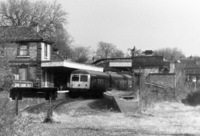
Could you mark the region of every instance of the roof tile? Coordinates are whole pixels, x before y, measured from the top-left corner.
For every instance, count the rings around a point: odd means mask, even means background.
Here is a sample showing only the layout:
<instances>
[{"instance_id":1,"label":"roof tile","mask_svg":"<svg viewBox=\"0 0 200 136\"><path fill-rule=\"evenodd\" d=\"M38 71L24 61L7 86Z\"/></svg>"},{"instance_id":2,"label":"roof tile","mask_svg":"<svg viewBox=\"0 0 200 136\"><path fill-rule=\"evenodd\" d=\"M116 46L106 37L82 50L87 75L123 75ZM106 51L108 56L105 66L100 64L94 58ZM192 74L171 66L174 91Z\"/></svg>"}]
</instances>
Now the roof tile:
<instances>
[{"instance_id":1,"label":"roof tile","mask_svg":"<svg viewBox=\"0 0 200 136\"><path fill-rule=\"evenodd\" d=\"M0 42L14 42L31 41L42 41L49 42L46 40L36 32L30 28L26 27L22 27L10 26L1 26L0 29Z\"/></svg>"}]
</instances>

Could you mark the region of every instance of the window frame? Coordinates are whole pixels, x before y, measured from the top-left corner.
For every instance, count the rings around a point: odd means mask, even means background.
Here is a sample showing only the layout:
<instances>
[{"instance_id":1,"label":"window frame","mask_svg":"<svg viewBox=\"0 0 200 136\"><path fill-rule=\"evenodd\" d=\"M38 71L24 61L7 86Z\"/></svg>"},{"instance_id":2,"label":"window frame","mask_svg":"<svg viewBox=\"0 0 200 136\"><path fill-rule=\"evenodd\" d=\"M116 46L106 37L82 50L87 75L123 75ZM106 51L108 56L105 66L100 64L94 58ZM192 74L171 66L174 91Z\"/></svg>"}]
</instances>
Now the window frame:
<instances>
[{"instance_id":1,"label":"window frame","mask_svg":"<svg viewBox=\"0 0 200 136\"><path fill-rule=\"evenodd\" d=\"M48 44L46 43L44 43L44 58L47 59L48 57Z\"/></svg>"},{"instance_id":2,"label":"window frame","mask_svg":"<svg viewBox=\"0 0 200 136\"><path fill-rule=\"evenodd\" d=\"M28 79L28 68L26 67L21 67L18 69L18 73L19 77L18 76L19 81L27 81ZM21 72L20 74L20 69L26 70L25 71L24 75L25 73L25 79L22 79Z\"/></svg>"},{"instance_id":3,"label":"window frame","mask_svg":"<svg viewBox=\"0 0 200 136\"><path fill-rule=\"evenodd\" d=\"M19 44L18 47L18 52L17 56L20 57L24 57L29 56L29 45L25 44ZM26 49L22 49L22 47L26 47ZM23 54L23 51L27 53Z\"/></svg>"},{"instance_id":4,"label":"window frame","mask_svg":"<svg viewBox=\"0 0 200 136\"><path fill-rule=\"evenodd\" d=\"M80 81L83 82L88 82L88 75L80 75Z\"/></svg>"},{"instance_id":5,"label":"window frame","mask_svg":"<svg viewBox=\"0 0 200 136\"><path fill-rule=\"evenodd\" d=\"M41 56L42 61L49 61L51 58L51 45L47 43L43 42L41 44L42 51L41 52L42 55Z\"/></svg>"},{"instance_id":6,"label":"window frame","mask_svg":"<svg viewBox=\"0 0 200 136\"><path fill-rule=\"evenodd\" d=\"M72 77L71 81L75 82L79 82L80 80L80 76L78 75L72 75ZM75 77L76 80L74 80ZM78 80L77 81L77 79L78 79Z\"/></svg>"}]
</instances>

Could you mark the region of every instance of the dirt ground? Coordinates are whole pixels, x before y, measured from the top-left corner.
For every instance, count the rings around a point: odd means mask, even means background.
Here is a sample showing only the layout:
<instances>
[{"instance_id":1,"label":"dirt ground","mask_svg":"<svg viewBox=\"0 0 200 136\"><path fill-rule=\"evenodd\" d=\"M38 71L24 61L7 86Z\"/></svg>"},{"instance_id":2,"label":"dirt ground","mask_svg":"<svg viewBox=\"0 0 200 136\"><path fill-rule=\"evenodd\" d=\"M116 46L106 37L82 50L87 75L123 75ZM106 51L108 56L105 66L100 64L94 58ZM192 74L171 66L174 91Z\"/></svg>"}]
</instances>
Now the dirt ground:
<instances>
[{"instance_id":1,"label":"dirt ground","mask_svg":"<svg viewBox=\"0 0 200 136\"><path fill-rule=\"evenodd\" d=\"M22 114L16 123L16 129L21 130L17 133L20 135L53 136L118 136L122 136L143 135L141 136L150 135L183 135L187 136L200 135L200 106L193 107L189 106L185 106L184 104L176 102L166 102L158 103L152 106L141 114L126 114L120 113L112 109L108 110L105 104L102 100L82 100L74 102L65 105L58 109L53 113L53 119L56 123L48 124L41 123L46 115L44 112L38 115L26 113ZM29 125L22 125L27 124Z\"/></svg>"}]
</instances>

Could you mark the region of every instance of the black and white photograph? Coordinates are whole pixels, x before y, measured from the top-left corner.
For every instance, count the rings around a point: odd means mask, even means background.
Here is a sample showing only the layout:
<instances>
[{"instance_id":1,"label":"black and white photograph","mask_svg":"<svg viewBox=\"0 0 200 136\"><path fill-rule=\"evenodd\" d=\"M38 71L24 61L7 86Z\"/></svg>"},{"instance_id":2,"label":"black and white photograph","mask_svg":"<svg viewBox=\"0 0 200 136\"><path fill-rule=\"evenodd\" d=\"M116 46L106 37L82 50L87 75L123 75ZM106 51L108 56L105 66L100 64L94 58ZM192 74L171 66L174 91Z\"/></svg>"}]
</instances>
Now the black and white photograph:
<instances>
[{"instance_id":1,"label":"black and white photograph","mask_svg":"<svg viewBox=\"0 0 200 136\"><path fill-rule=\"evenodd\" d=\"M200 0L0 0L0 136L196 136L200 135Z\"/></svg>"}]
</instances>

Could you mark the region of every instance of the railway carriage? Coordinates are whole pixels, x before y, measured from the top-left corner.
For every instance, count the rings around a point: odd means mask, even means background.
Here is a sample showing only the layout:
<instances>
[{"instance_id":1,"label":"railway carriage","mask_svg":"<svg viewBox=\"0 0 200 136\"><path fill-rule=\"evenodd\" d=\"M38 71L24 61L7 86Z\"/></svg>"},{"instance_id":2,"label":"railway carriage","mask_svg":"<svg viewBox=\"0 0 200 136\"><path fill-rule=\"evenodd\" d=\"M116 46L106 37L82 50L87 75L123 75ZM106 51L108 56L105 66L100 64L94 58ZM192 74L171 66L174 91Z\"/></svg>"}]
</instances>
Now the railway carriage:
<instances>
[{"instance_id":1,"label":"railway carriage","mask_svg":"<svg viewBox=\"0 0 200 136\"><path fill-rule=\"evenodd\" d=\"M125 74L123 74L124 82L124 90L131 90L132 88L132 76Z\"/></svg>"},{"instance_id":2,"label":"railway carriage","mask_svg":"<svg viewBox=\"0 0 200 136\"><path fill-rule=\"evenodd\" d=\"M96 94L96 95L100 94L100 93L105 91L106 89L110 87L110 86L109 82L110 78L108 74L102 72L98 72L86 70L76 70L72 72L70 78L70 90L69 92L71 96L76 96L82 94Z\"/></svg>"},{"instance_id":3,"label":"railway carriage","mask_svg":"<svg viewBox=\"0 0 200 136\"><path fill-rule=\"evenodd\" d=\"M75 97L76 97L79 95L87 95L91 94L96 96L100 96L107 90L115 89L118 90L129 90L131 86L130 84L132 80L132 77L128 75L123 74L119 74L110 72L108 73L100 72L85 70L76 70L72 72L70 78L70 87L69 92L70 96Z\"/></svg>"}]
</instances>

